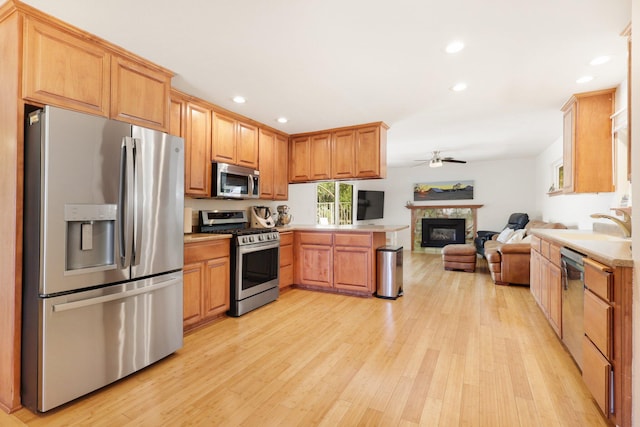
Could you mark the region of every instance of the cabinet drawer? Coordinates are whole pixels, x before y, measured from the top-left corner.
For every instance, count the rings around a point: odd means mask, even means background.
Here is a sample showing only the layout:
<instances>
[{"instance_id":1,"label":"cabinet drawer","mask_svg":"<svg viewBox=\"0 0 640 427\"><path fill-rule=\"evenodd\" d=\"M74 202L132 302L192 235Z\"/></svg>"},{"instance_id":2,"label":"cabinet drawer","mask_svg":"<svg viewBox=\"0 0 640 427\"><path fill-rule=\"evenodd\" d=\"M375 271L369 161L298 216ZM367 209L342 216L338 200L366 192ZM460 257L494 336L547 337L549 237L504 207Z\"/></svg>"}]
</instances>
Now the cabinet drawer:
<instances>
[{"instance_id":1,"label":"cabinet drawer","mask_svg":"<svg viewBox=\"0 0 640 427\"><path fill-rule=\"evenodd\" d=\"M550 244L549 249L549 260L554 264L559 267L561 264L561 255L560 251L561 249L560 245Z\"/></svg>"},{"instance_id":2,"label":"cabinet drawer","mask_svg":"<svg viewBox=\"0 0 640 427\"><path fill-rule=\"evenodd\" d=\"M293 262L293 246L291 245L287 245L285 246L281 246L280 249L280 261L279 263L280 267L291 265Z\"/></svg>"},{"instance_id":3,"label":"cabinet drawer","mask_svg":"<svg viewBox=\"0 0 640 427\"><path fill-rule=\"evenodd\" d=\"M335 246L352 246L371 247L371 234L363 234L341 233L335 233Z\"/></svg>"},{"instance_id":4,"label":"cabinet drawer","mask_svg":"<svg viewBox=\"0 0 640 427\"><path fill-rule=\"evenodd\" d=\"M305 232L298 232L298 239L301 244L326 245L332 245L332 233Z\"/></svg>"},{"instance_id":5,"label":"cabinet drawer","mask_svg":"<svg viewBox=\"0 0 640 427\"><path fill-rule=\"evenodd\" d=\"M613 276L611 272L611 268L607 266L590 259L586 258L584 260L584 269L585 267L584 278L585 284L593 293L610 302L612 301L612 288Z\"/></svg>"},{"instance_id":6,"label":"cabinet drawer","mask_svg":"<svg viewBox=\"0 0 640 427\"><path fill-rule=\"evenodd\" d=\"M222 240L189 243L184 246L184 263L186 264L223 257L228 257L230 253L230 242L227 238Z\"/></svg>"},{"instance_id":7,"label":"cabinet drawer","mask_svg":"<svg viewBox=\"0 0 640 427\"><path fill-rule=\"evenodd\" d=\"M280 235L280 245L282 246L289 245L293 244L293 232L289 231L290 232L281 232Z\"/></svg>"},{"instance_id":8,"label":"cabinet drawer","mask_svg":"<svg viewBox=\"0 0 640 427\"><path fill-rule=\"evenodd\" d=\"M600 407L604 414L609 414L610 377L611 365L586 336L583 339L583 360L582 373L583 379L587 387Z\"/></svg>"},{"instance_id":9,"label":"cabinet drawer","mask_svg":"<svg viewBox=\"0 0 640 427\"><path fill-rule=\"evenodd\" d=\"M585 333L598 348L606 358L611 359L611 350L612 338L611 334L612 316L612 307L588 290L584 290L584 329Z\"/></svg>"}]
</instances>

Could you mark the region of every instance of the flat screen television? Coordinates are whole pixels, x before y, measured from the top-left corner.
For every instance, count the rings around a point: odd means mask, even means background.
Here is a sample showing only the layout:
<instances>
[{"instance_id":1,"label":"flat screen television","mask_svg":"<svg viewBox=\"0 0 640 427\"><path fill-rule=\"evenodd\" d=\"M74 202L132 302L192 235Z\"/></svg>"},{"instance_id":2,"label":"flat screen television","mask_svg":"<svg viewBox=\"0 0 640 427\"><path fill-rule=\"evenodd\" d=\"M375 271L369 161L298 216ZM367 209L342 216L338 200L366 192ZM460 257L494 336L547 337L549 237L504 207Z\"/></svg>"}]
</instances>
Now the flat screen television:
<instances>
[{"instance_id":1,"label":"flat screen television","mask_svg":"<svg viewBox=\"0 0 640 427\"><path fill-rule=\"evenodd\" d=\"M357 220L361 220L378 219L383 218L384 208L384 191L358 190L357 209Z\"/></svg>"}]
</instances>

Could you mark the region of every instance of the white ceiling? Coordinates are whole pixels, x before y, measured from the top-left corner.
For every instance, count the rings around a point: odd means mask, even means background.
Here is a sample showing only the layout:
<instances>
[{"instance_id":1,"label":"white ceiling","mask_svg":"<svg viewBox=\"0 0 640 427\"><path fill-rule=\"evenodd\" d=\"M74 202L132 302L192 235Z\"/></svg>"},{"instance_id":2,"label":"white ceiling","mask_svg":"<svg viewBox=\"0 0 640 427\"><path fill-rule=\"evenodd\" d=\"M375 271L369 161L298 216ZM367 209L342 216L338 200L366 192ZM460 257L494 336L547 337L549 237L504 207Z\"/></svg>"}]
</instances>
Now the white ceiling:
<instances>
[{"instance_id":1,"label":"white ceiling","mask_svg":"<svg viewBox=\"0 0 640 427\"><path fill-rule=\"evenodd\" d=\"M384 120L390 127L388 135L388 161L390 166L413 165L415 159L428 159L432 150L441 150L443 155L474 161L535 156L562 135L562 116L559 110L571 94L618 86L626 76L626 40L619 35L631 19L631 0L545 0L525 1L503 0L182 0L24 0L28 4L116 44L175 72L174 87L279 129L289 134ZM466 49L452 56L444 52L445 45L455 38L465 41ZM611 62L595 67L588 61L599 55L611 55ZM466 81L468 90L458 93L448 89L458 81ZM596 77L591 83L577 84L575 79L588 74ZM237 94L247 98L245 105L234 104L230 99ZM283 126L274 120L283 115L291 120Z\"/></svg>"}]
</instances>

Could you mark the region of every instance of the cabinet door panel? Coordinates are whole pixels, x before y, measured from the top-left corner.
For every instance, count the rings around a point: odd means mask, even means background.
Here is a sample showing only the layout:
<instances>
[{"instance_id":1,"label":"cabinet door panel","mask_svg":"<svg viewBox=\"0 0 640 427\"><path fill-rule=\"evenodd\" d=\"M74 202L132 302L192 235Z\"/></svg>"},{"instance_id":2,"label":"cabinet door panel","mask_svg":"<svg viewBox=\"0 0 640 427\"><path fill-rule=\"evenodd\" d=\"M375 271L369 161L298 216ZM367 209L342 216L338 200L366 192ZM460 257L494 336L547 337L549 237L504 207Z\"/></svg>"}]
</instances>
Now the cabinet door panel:
<instances>
[{"instance_id":1,"label":"cabinet door panel","mask_svg":"<svg viewBox=\"0 0 640 427\"><path fill-rule=\"evenodd\" d=\"M293 262L293 246L291 245L280 246L280 266L284 266L291 265Z\"/></svg>"},{"instance_id":2,"label":"cabinet door panel","mask_svg":"<svg viewBox=\"0 0 640 427\"><path fill-rule=\"evenodd\" d=\"M333 133L332 140L332 174L334 179L340 179L355 178L356 143L355 136L355 131L351 130L345 130L343 131L338 131Z\"/></svg>"},{"instance_id":3,"label":"cabinet door panel","mask_svg":"<svg viewBox=\"0 0 640 427\"><path fill-rule=\"evenodd\" d=\"M230 262L228 257L223 257L210 260L206 263L207 272L203 298L204 309L204 317L214 316L226 312L230 306L230 286L229 282L230 272Z\"/></svg>"},{"instance_id":4,"label":"cabinet door panel","mask_svg":"<svg viewBox=\"0 0 640 427\"><path fill-rule=\"evenodd\" d=\"M169 114L170 84L171 76L149 68L142 64L128 60L114 55L112 59L111 82L111 118L147 127L164 131L168 130Z\"/></svg>"},{"instance_id":5,"label":"cabinet door panel","mask_svg":"<svg viewBox=\"0 0 640 427\"><path fill-rule=\"evenodd\" d=\"M356 151L357 155L356 168L356 174L357 178L378 177L384 174L381 173L381 155L380 126L373 126L356 130Z\"/></svg>"},{"instance_id":6,"label":"cabinet door panel","mask_svg":"<svg viewBox=\"0 0 640 427\"><path fill-rule=\"evenodd\" d=\"M260 199L274 199L274 176L275 168L274 164L275 158L275 134L260 128L259 133L259 159L260 181Z\"/></svg>"},{"instance_id":7,"label":"cabinet door panel","mask_svg":"<svg viewBox=\"0 0 640 427\"><path fill-rule=\"evenodd\" d=\"M209 196L211 193L211 165L209 154L211 143L211 112L206 108L197 104L189 102L186 108L185 159L185 195L200 196Z\"/></svg>"},{"instance_id":8,"label":"cabinet door panel","mask_svg":"<svg viewBox=\"0 0 640 427\"><path fill-rule=\"evenodd\" d=\"M213 113L213 134L211 159L214 161L235 164L236 162L236 120L218 113Z\"/></svg>"},{"instance_id":9,"label":"cabinet door panel","mask_svg":"<svg viewBox=\"0 0 640 427\"><path fill-rule=\"evenodd\" d=\"M550 262L546 265L548 266L549 291L549 319L552 326L560 338L562 334L561 328L562 326L562 284L561 271L559 267Z\"/></svg>"},{"instance_id":10,"label":"cabinet door panel","mask_svg":"<svg viewBox=\"0 0 640 427\"><path fill-rule=\"evenodd\" d=\"M23 79L23 97L29 100L109 117L110 81L110 55L102 48L44 24L27 18L25 24Z\"/></svg>"},{"instance_id":11,"label":"cabinet door panel","mask_svg":"<svg viewBox=\"0 0 640 427\"><path fill-rule=\"evenodd\" d=\"M280 269L279 288L282 289L292 285L293 283L293 265L286 265L288 266L284 266L280 267Z\"/></svg>"},{"instance_id":12,"label":"cabinet door panel","mask_svg":"<svg viewBox=\"0 0 640 427\"><path fill-rule=\"evenodd\" d=\"M204 264L200 262L185 265L183 271L183 327L185 328L200 321L202 317L201 302L201 288L204 278Z\"/></svg>"},{"instance_id":13,"label":"cabinet door panel","mask_svg":"<svg viewBox=\"0 0 640 427\"><path fill-rule=\"evenodd\" d=\"M274 200L287 200L288 198L289 149L288 137L276 134L276 137L274 147Z\"/></svg>"},{"instance_id":14,"label":"cabinet door panel","mask_svg":"<svg viewBox=\"0 0 640 427\"><path fill-rule=\"evenodd\" d=\"M336 246L334 253L334 286L339 289L343 289L360 291L367 290L373 292L371 284L371 252L369 248Z\"/></svg>"},{"instance_id":15,"label":"cabinet door panel","mask_svg":"<svg viewBox=\"0 0 640 427\"><path fill-rule=\"evenodd\" d=\"M307 137L299 137L291 139L290 150L290 171L289 178L291 182L302 182L310 180L310 160L311 156L310 145L310 137L306 136Z\"/></svg>"},{"instance_id":16,"label":"cabinet door panel","mask_svg":"<svg viewBox=\"0 0 640 427\"><path fill-rule=\"evenodd\" d=\"M584 382L604 414L609 414L609 407L610 379L611 365L586 336L583 339L583 357L582 374Z\"/></svg>"},{"instance_id":17,"label":"cabinet door panel","mask_svg":"<svg viewBox=\"0 0 640 427\"><path fill-rule=\"evenodd\" d=\"M236 163L241 166L258 169L258 154L259 150L258 145L258 127L242 122L237 122L236 155Z\"/></svg>"},{"instance_id":18,"label":"cabinet door panel","mask_svg":"<svg viewBox=\"0 0 640 427\"><path fill-rule=\"evenodd\" d=\"M325 180L331 178L331 133L324 133L322 134L312 135L310 139L310 176L311 180Z\"/></svg>"},{"instance_id":19,"label":"cabinet door panel","mask_svg":"<svg viewBox=\"0 0 640 427\"><path fill-rule=\"evenodd\" d=\"M328 287L333 287L332 246L306 245L300 245L299 248L300 265L299 263L300 284L305 285L310 285Z\"/></svg>"},{"instance_id":20,"label":"cabinet door panel","mask_svg":"<svg viewBox=\"0 0 640 427\"><path fill-rule=\"evenodd\" d=\"M172 98L170 101L170 109L169 130L169 134L177 136L184 137L184 127L185 107L185 103L181 100Z\"/></svg>"}]
</instances>

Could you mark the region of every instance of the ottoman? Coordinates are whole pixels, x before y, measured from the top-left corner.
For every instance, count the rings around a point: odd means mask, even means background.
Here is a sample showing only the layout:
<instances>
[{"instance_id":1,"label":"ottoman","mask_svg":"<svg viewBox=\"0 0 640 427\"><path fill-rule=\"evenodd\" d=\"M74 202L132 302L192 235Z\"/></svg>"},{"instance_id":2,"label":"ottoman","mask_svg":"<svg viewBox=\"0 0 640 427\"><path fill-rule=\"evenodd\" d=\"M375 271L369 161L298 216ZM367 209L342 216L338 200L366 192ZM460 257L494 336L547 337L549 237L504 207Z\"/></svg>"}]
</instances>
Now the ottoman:
<instances>
[{"instance_id":1,"label":"ottoman","mask_svg":"<svg viewBox=\"0 0 640 427\"><path fill-rule=\"evenodd\" d=\"M442 257L445 270L462 270L468 272L474 272L476 265L476 250L474 245L470 244L450 244L442 247Z\"/></svg>"}]
</instances>

